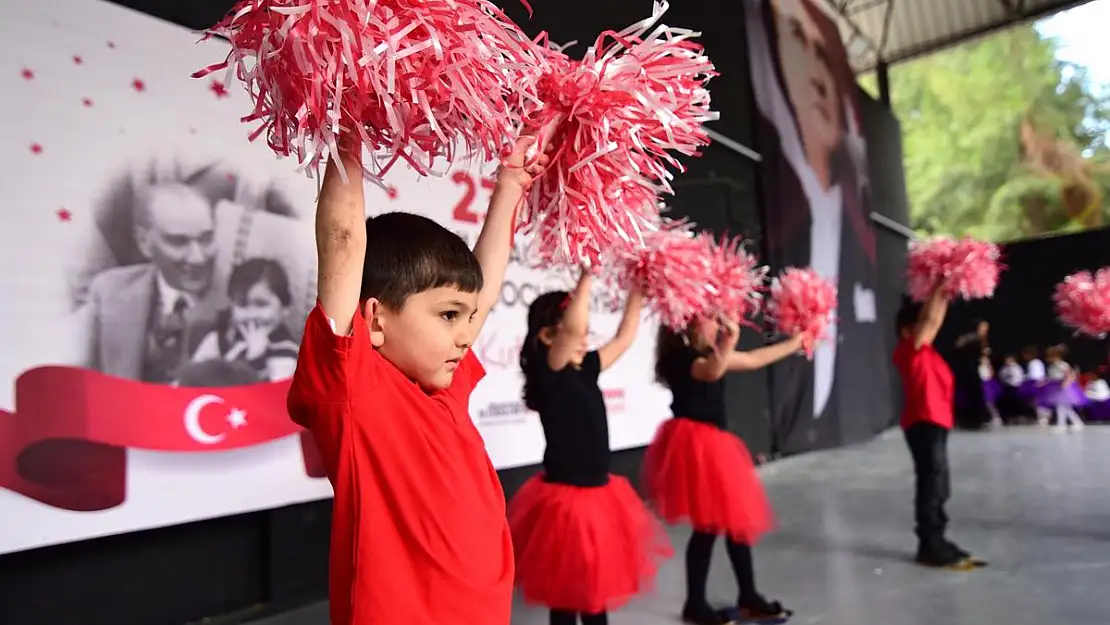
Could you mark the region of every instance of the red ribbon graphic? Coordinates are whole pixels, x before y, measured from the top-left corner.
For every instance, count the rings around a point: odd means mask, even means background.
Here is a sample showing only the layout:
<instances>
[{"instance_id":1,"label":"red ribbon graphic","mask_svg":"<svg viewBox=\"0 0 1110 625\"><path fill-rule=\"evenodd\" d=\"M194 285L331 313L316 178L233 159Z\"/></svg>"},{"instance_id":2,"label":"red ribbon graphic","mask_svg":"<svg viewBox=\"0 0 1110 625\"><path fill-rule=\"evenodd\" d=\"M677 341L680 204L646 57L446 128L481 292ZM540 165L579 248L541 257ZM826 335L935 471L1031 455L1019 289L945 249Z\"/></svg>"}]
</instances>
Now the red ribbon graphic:
<instances>
[{"instance_id":1,"label":"red ribbon graphic","mask_svg":"<svg viewBox=\"0 0 1110 625\"><path fill-rule=\"evenodd\" d=\"M98 511L118 506L126 499L126 448L188 453L225 451L246 448L300 432L306 473L313 478L324 477L322 462L311 436L290 420L285 405L289 381L235 387L179 388L143 383L72 367L44 366L23 372L15 383L15 414L0 411L0 486L54 507L75 511Z\"/></svg>"}]
</instances>

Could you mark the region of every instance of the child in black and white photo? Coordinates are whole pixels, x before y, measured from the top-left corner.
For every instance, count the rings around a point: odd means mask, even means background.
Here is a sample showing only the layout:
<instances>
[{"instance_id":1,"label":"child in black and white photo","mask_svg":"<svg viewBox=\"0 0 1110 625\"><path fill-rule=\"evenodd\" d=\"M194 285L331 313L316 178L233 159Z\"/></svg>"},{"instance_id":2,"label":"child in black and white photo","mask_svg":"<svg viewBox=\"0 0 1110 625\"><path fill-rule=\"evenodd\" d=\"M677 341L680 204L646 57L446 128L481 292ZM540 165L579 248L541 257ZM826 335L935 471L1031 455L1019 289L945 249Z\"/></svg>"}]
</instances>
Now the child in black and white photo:
<instances>
[{"instance_id":1,"label":"child in black and white photo","mask_svg":"<svg viewBox=\"0 0 1110 625\"><path fill-rule=\"evenodd\" d=\"M192 358L195 363L217 360L245 365L254 372L258 381L276 381L290 378L295 368L298 345L285 323L292 299L287 272L279 262L264 258L252 258L233 268L228 281L228 297L232 306L218 315L215 329L202 339Z\"/></svg>"}]
</instances>

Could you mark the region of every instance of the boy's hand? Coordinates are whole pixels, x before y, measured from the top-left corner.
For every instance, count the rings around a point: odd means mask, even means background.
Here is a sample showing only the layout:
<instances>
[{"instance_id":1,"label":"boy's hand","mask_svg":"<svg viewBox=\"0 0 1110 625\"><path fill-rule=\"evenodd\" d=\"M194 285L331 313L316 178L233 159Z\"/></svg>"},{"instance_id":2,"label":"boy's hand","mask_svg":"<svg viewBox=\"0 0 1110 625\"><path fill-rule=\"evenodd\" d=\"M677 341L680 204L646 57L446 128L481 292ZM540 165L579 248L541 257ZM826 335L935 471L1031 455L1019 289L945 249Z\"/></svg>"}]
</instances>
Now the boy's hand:
<instances>
[{"instance_id":1,"label":"boy's hand","mask_svg":"<svg viewBox=\"0 0 1110 625\"><path fill-rule=\"evenodd\" d=\"M519 137L511 154L503 160L497 174L497 185L508 191L514 190L522 193L527 191L535 180L546 168L550 159L547 153L531 155L530 151L537 141L537 137L532 130Z\"/></svg>"}]
</instances>

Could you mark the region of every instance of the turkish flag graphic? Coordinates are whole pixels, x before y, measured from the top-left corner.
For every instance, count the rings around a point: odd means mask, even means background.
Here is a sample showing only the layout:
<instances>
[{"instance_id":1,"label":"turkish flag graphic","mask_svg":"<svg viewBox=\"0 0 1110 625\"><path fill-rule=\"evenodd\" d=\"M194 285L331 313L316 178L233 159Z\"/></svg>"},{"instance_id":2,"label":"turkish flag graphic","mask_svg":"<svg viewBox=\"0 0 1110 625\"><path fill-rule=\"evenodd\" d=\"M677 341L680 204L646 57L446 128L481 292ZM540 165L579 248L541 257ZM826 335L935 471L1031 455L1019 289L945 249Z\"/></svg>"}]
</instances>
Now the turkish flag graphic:
<instances>
[{"instance_id":1,"label":"turkish flag graphic","mask_svg":"<svg viewBox=\"0 0 1110 625\"><path fill-rule=\"evenodd\" d=\"M126 448L188 453L226 451L244 448L300 433L306 473L312 477L324 477L323 465L310 435L289 419L285 403L290 381L217 388L182 388L142 383L74 367L44 366L25 371L16 381L15 414L0 411L0 486L52 506L75 511L96 511L118 506L126 499Z\"/></svg>"}]
</instances>

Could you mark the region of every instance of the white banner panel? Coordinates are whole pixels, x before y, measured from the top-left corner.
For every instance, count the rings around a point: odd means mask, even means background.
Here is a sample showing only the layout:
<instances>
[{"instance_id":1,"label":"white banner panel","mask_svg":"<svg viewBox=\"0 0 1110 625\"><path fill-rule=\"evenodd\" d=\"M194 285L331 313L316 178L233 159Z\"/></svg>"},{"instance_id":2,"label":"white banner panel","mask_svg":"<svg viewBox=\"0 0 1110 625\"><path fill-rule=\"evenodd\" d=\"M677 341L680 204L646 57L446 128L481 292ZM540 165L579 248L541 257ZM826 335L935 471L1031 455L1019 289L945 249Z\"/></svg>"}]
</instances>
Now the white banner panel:
<instances>
[{"instance_id":1,"label":"white banner panel","mask_svg":"<svg viewBox=\"0 0 1110 625\"><path fill-rule=\"evenodd\" d=\"M0 553L302 502L331 496L311 447L283 412L288 371L256 352L261 347L295 347L316 289L312 216L316 186L288 160L277 160L263 142L248 143L249 128L237 120L252 108L241 88L189 76L227 54L222 42L198 44L196 34L110 4L87 0L11 0L1 26L0 175L7 200L0 229L0 324L5 346L0 356L0 461ZM472 397L471 411L498 469L538 463L545 449L539 420L522 408L517 358L529 302L542 291L569 287L573 277L535 269L518 253L509 269L501 300L473 348L489 372ZM489 165L426 180L401 167L391 176L389 192L368 187L368 212L401 210L424 214L451 228L473 244L490 191ZM602 376L614 449L645 445L668 411L669 393L652 381L655 324L648 319L630 353ZM236 332L236 319L252 316L283 321L259 341ZM596 306L592 331L597 343L613 335L620 316Z\"/></svg>"}]
</instances>

